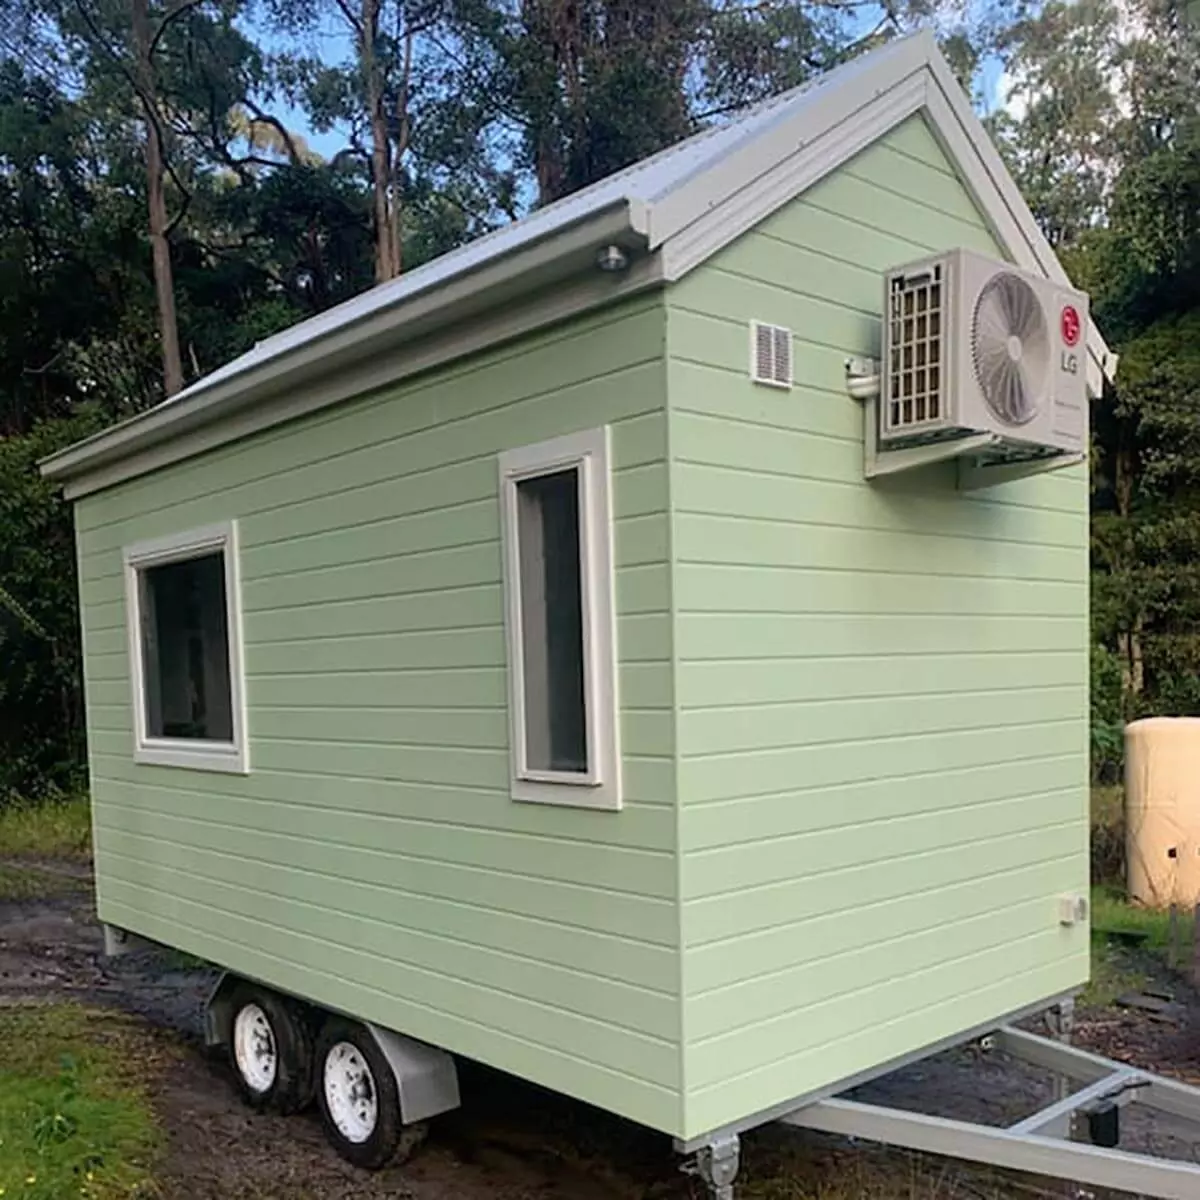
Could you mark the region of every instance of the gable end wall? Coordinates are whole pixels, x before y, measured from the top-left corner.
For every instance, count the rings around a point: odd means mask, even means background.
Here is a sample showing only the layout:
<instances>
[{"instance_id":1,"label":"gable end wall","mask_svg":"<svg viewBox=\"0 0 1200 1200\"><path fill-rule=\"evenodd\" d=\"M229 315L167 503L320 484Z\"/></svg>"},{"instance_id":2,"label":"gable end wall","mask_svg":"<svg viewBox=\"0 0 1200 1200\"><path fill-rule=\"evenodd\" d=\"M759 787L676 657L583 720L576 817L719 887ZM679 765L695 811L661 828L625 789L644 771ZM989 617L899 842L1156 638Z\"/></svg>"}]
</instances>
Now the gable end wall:
<instances>
[{"instance_id":1,"label":"gable end wall","mask_svg":"<svg viewBox=\"0 0 1200 1200\"><path fill-rule=\"evenodd\" d=\"M971 495L956 492L950 467L871 486L862 479L862 410L843 390L843 358L878 354L883 269L958 244L1003 257L972 200L918 114L687 276L668 292L668 386L679 758L685 1119L688 1138L830 1084L1085 982L1088 974L1088 929L1059 927L1058 895L1087 889L1087 480L1083 467ZM797 386L785 393L748 382L747 325L754 318L793 329Z\"/></svg>"}]
</instances>

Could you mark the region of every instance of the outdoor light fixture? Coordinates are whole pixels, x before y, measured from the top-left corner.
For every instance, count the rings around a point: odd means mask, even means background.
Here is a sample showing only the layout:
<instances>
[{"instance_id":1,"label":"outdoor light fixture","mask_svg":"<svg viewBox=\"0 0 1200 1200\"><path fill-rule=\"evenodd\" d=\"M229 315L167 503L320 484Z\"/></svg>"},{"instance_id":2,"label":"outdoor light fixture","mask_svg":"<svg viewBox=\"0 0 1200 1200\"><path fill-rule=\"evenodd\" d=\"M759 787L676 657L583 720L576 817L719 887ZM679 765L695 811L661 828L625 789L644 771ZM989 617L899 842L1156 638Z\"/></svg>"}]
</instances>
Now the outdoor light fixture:
<instances>
[{"instance_id":1,"label":"outdoor light fixture","mask_svg":"<svg viewBox=\"0 0 1200 1200\"><path fill-rule=\"evenodd\" d=\"M629 264L629 257L622 248L615 244L610 244L601 248L596 254L596 264L600 270L609 273L617 273L625 270Z\"/></svg>"}]
</instances>

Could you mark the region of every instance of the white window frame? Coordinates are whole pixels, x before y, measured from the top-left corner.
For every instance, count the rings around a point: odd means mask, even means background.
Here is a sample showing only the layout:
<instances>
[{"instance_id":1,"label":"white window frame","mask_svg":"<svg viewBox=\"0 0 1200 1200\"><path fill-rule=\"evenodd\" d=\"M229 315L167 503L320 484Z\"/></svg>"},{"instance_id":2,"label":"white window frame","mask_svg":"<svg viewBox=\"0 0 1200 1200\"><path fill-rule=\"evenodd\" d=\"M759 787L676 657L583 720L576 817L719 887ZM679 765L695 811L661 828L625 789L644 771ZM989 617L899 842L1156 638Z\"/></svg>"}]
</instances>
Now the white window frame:
<instances>
[{"instance_id":1,"label":"white window frame","mask_svg":"<svg viewBox=\"0 0 1200 1200\"><path fill-rule=\"evenodd\" d=\"M513 800L611 810L621 808L621 790L618 718L609 431L605 426L500 453L499 474L506 641L509 690L511 793ZM531 769L526 760L524 655L518 536L517 485L522 481L569 468L578 470L585 723L589 770L583 773Z\"/></svg>"},{"instance_id":2,"label":"white window frame","mask_svg":"<svg viewBox=\"0 0 1200 1200\"><path fill-rule=\"evenodd\" d=\"M250 770L246 726L243 643L237 525L235 520L130 545L123 549L134 737L133 759L139 763L246 775ZM209 555L217 551L223 554L233 740L229 742L179 738L152 737L147 733L146 685L143 655L140 573L150 568Z\"/></svg>"}]
</instances>

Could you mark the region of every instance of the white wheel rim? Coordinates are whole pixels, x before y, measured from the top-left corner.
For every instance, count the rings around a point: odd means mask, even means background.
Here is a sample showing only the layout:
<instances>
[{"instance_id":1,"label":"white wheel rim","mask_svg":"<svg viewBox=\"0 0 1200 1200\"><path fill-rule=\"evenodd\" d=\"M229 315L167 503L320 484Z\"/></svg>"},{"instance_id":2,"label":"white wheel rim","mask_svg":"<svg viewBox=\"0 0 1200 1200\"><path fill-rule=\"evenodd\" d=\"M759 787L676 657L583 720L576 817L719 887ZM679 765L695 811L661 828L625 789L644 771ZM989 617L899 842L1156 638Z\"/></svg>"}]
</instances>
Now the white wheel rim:
<instances>
[{"instance_id":1,"label":"white wheel rim","mask_svg":"<svg viewBox=\"0 0 1200 1200\"><path fill-rule=\"evenodd\" d=\"M233 1034L235 1062L244 1081L255 1093L262 1094L268 1091L275 1082L278 1068L278 1054L273 1031L265 1012L257 1004L247 1004L238 1011L235 1020Z\"/></svg>"},{"instance_id":2,"label":"white wheel rim","mask_svg":"<svg viewBox=\"0 0 1200 1200\"><path fill-rule=\"evenodd\" d=\"M378 1121L379 1101L374 1077L364 1056L358 1047L348 1042L338 1042L331 1048L325 1058L323 1071L324 1093L330 1117L340 1134L350 1142L357 1144L367 1141L375 1130Z\"/></svg>"}]
</instances>

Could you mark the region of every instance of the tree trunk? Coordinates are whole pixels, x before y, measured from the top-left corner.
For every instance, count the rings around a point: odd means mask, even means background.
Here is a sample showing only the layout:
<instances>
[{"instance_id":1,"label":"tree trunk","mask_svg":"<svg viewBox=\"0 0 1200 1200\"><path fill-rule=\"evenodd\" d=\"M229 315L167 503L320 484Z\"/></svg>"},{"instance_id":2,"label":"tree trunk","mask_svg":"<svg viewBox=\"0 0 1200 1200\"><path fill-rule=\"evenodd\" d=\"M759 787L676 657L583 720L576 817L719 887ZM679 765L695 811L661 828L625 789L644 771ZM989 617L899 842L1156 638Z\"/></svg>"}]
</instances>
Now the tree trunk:
<instances>
[{"instance_id":1,"label":"tree trunk","mask_svg":"<svg viewBox=\"0 0 1200 1200\"><path fill-rule=\"evenodd\" d=\"M1114 460L1113 487L1117 513L1122 522L1123 538L1121 569L1128 580L1136 569L1136 551L1133 534L1132 517L1135 477L1135 463L1132 448L1132 431L1123 423L1118 435L1118 444ZM1127 717L1136 714L1137 701L1144 689L1144 668L1143 647L1144 619L1140 596L1130 597L1134 611L1127 628L1118 634L1118 649L1122 660L1123 710Z\"/></svg>"},{"instance_id":2,"label":"tree trunk","mask_svg":"<svg viewBox=\"0 0 1200 1200\"><path fill-rule=\"evenodd\" d=\"M376 280L383 283L399 274L399 259L391 203L392 151L387 118L382 71L376 53L376 46L381 0L363 0L359 48L366 93L366 100L372 140L371 165L374 222L376 239Z\"/></svg>"},{"instance_id":3,"label":"tree trunk","mask_svg":"<svg viewBox=\"0 0 1200 1200\"><path fill-rule=\"evenodd\" d=\"M396 108L396 119L397 133L395 150L390 167L389 198L390 205L392 246L394 256L395 274L399 275L403 268L402 232L403 184L401 177L403 161L408 149L410 133L409 97L415 34L410 30L406 30L404 42L404 58Z\"/></svg>"},{"instance_id":4,"label":"tree trunk","mask_svg":"<svg viewBox=\"0 0 1200 1200\"><path fill-rule=\"evenodd\" d=\"M557 104L559 65L554 48L554 26L549 6L556 0L522 0L521 17L524 38L532 44L545 48L548 61L525 67L524 88L537 97L531 104L537 115L531 123L528 135L532 144L539 206L548 204L563 195L565 170L562 137L552 114Z\"/></svg>"},{"instance_id":5,"label":"tree trunk","mask_svg":"<svg viewBox=\"0 0 1200 1200\"><path fill-rule=\"evenodd\" d=\"M149 227L163 364L164 391L168 397L182 390L183 379L170 250L167 234L168 223L166 210L164 150L161 127L155 106L156 80L152 57L152 38L147 0L131 0L132 29L136 59L136 77L146 125L146 160Z\"/></svg>"}]
</instances>

